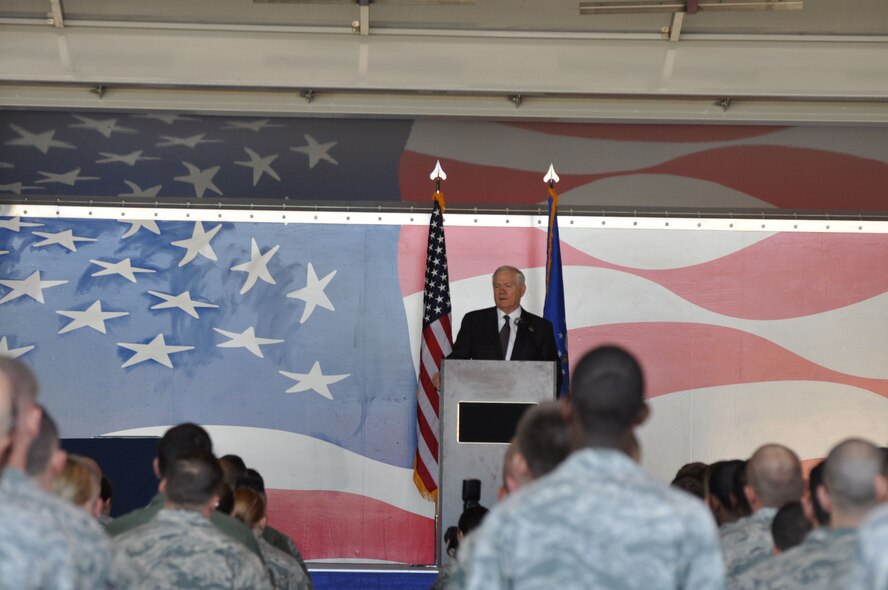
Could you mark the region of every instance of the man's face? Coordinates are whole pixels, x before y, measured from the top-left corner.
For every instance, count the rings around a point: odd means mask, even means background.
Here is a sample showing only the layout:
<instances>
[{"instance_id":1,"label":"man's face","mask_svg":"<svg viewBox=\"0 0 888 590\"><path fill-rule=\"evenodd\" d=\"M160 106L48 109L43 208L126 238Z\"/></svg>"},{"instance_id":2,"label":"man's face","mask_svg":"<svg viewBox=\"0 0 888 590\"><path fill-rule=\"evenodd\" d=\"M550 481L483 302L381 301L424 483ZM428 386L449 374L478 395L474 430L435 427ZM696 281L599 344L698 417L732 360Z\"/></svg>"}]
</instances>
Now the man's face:
<instances>
[{"instance_id":1,"label":"man's face","mask_svg":"<svg viewBox=\"0 0 888 590\"><path fill-rule=\"evenodd\" d=\"M502 270L495 274L493 278L493 288L495 304L499 309L508 314L514 312L520 305L521 299L526 289L525 285L519 283L517 275L514 271L508 270Z\"/></svg>"}]
</instances>

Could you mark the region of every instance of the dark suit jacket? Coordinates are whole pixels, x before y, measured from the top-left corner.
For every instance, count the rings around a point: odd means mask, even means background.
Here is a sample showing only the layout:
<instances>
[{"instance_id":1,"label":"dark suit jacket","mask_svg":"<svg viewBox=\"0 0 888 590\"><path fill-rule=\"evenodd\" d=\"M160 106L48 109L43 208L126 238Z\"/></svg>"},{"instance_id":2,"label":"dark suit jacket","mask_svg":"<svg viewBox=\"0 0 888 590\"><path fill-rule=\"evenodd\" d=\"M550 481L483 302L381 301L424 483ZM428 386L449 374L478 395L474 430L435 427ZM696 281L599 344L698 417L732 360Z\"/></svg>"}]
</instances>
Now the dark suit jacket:
<instances>
[{"instance_id":1,"label":"dark suit jacket","mask_svg":"<svg viewBox=\"0 0 888 590\"><path fill-rule=\"evenodd\" d=\"M504 355L499 338L498 316L495 307L469 312L464 316L455 342L448 359L502 360ZM557 351L552 324L547 320L522 309L511 358L508 360L531 361L557 361ZM561 382L560 366L556 366L557 384L556 391L560 390Z\"/></svg>"}]
</instances>

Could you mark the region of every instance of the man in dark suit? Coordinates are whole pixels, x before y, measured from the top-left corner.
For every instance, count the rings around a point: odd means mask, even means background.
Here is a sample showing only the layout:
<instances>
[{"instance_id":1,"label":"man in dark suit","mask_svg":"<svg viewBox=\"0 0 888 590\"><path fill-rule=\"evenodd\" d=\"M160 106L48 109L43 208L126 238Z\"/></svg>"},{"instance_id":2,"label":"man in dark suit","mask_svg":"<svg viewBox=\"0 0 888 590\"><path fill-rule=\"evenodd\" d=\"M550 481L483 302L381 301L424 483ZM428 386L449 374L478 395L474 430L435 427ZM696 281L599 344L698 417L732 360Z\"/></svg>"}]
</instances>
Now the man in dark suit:
<instances>
[{"instance_id":1,"label":"man in dark suit","mask_svg":"<svg viewBox=\"0 0 888 590\"><path fill-rule=\"evenodd\" d=\"M493 275L494 307L473 311L465 315L448 359L547 361L557 362L557 349L555 344L553 327L550 322L521 308L520 301L526 290L525 277L519 269L511 266L501 266ZM559 383L556 390L560 390L561 371L556 369Z\"/></svg>"}]
</instances>

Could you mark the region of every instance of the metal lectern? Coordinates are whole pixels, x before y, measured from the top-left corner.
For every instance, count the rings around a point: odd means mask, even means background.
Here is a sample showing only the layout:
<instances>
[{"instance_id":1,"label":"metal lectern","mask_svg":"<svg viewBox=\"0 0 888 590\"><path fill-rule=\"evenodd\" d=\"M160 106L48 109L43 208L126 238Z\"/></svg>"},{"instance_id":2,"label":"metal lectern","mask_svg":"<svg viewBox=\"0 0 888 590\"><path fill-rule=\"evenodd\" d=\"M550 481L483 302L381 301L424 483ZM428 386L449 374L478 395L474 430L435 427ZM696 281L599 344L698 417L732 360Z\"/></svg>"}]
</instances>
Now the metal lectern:
<instances>
[{"instance_id":1,"label":"metal lectern","mask_svg":"<svg viewBox=\"0 0 888 590\"><path fill-rule=\"evenodd\" d=\"M442 376L440 406L440 454L439 493L440 510L437 528L438 564L447 563L446 546L443 540L444 533L448 527L455 526L463 509L462 482L466 479L477 479L481 481L480 504L491 509L497 500L497 489L501 485L503 455L514 432L518 421L526 409L543 401L555 399L556 369L554 362L445 360L442 366Z\"/></svg>"}]
</instances>

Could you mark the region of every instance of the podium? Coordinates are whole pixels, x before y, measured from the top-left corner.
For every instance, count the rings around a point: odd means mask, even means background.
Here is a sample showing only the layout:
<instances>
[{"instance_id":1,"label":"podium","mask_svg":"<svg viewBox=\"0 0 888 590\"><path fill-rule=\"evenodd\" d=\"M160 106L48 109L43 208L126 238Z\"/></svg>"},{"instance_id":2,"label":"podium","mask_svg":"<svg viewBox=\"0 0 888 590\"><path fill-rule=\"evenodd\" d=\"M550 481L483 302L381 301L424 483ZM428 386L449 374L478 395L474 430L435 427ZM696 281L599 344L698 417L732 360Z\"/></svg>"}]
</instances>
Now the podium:
<instances>
[{"instance_id":1,"label":"podium","mask_svg":"<svg viewBox=\"0 0 888 590\"><path fill-rule=\"evenodd\" d=\"M477 479L481 481L480 504L491 509L497 501L497 490L502 485L503 455L525 410L541 402L556 399L556 367L553 361L508 361L444 360L442 366L439 433L439 516L437 526L438 564L442 565L447 562L446 547L443 537L447 527L456 526L463 509L462 482L466 479Z\"/></svg>"}]
</instances>

